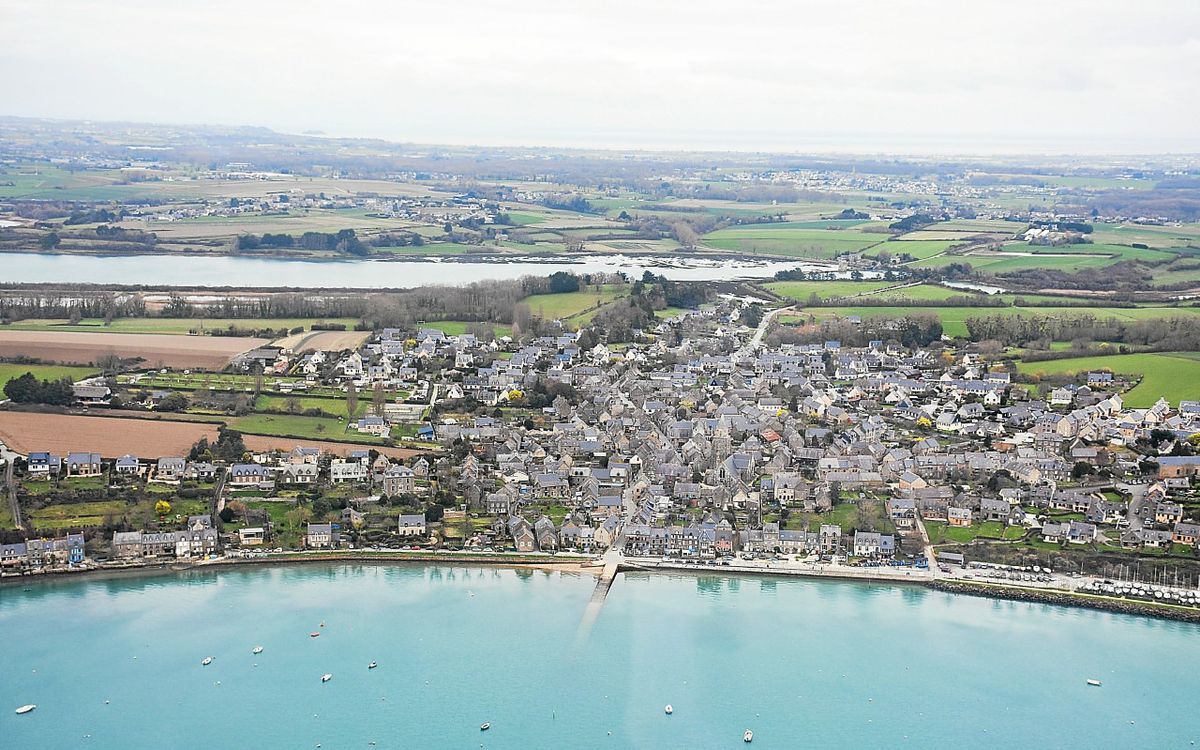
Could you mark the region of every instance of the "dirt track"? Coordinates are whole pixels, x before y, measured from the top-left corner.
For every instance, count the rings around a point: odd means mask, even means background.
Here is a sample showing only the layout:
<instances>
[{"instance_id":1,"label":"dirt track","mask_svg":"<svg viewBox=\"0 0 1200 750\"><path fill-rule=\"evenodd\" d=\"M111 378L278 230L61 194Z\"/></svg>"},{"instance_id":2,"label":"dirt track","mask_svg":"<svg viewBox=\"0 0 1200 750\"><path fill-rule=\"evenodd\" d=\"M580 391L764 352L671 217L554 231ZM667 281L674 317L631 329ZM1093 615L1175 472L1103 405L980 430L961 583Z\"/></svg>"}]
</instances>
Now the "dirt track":
<instances>
[{"instance_id":1,"label":"dirt track","mask_svg":"<svg viewBox=\"0 0 1200 750\"><path fill-rule=\"evenodd\" d=\"M72 364L92 364L102 355L114 353L124 358L140 357L150 366L163 366L175 368L222 369L234 355L267 344L269 340L256 338L201 336L184 336L160 334L139 334L0 330L0 357L26 356L49 362L58 362Z\"/></svg>"}]
</instances>

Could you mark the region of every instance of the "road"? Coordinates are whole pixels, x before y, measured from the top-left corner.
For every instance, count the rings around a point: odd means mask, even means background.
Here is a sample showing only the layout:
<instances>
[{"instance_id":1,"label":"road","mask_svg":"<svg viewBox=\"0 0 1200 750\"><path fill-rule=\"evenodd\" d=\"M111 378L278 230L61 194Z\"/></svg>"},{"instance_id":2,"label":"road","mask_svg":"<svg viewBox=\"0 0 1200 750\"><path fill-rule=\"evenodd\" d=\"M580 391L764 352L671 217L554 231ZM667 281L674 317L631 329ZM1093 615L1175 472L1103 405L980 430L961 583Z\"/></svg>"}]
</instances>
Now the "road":
<instances>
[{"instance_id":1,"label":"road","mask_svg":"<svg viewBox=\"0 0 1200 750\"><path fill-rule=\"evenodd\" d=\"M1147 484L1119 484L1118 489L1128 492L1130 496L1129 506L1126 517L1129 523L1129 528L1133 531L1140 531L1143 526L1145 512L1154 510L1145 507L1145 495L1148 488Z\"/></svg>"},{"instance_id":2,"label":"road","mask_svg":"<svg viewBox=\"0 0 1200 750\"><path fill-rule=\"evenodd\" d=\"M755 351L761 345L773 319L781 313L794 310L790 306L772 310L764 314L762 320L746 345L739 353L739 355L748 355Z\"/></svg>"},{"instance_id":3,"label":"road","mask_svg":"<svg viewBox=\"0 0 1200 750\"><path fill-rule=\"evenodd\" d=\"M0 446L0 456L5 460L5 485L7 489L8 501L10 505L10 510L15 528L21 530L25 529L20 509L14 474L15 460L19 455Z\"/></svg>"}]
</instances>

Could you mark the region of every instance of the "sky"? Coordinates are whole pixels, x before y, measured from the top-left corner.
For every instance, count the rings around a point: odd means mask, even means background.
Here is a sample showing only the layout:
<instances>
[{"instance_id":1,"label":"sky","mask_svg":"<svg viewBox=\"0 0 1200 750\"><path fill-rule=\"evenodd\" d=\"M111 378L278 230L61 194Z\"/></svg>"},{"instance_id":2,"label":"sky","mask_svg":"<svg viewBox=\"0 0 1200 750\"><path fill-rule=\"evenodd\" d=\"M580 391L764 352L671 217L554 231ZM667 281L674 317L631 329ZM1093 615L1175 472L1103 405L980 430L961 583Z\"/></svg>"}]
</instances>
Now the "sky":
<instances>
[{"instance_id":1,"label":"sky","mask_svg":"<svg viewBox=\"0 0 1200 750\"><path fill-rule=\"evenodd\" d=\"M930 153L1200 153L1200 0L651 0L425 0L249 0L0 0L0 114L37 117L264 126L283 131L369 137L415 143L684 149Z\"/></svg>"}]
</instances>

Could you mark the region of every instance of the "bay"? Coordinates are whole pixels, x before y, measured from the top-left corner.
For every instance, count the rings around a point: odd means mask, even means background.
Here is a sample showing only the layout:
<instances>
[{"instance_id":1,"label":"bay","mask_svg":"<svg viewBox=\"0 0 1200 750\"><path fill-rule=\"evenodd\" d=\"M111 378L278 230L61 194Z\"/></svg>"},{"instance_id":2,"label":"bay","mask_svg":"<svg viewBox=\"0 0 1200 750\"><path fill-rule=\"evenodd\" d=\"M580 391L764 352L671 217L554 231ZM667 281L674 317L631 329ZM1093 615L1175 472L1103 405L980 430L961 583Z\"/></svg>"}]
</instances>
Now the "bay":
<instances>
[{"instance_id":1,"label":"bay","mask_svg":"<svg viewBox=\"0 0 1200 750\"><path fill-rule=\"evenodd\" d=\"M1200 738L1199 628L1194 625L1087 610L959 596L919 588L785 578L622 573L592 626L580 623L596 579L567 572L434 565L308 564L102 580L33 581L0 587L0 743L1 747L348 748L484 748L742 748L742 731L754 729L754 747L1068 748L1183 747ZM38 710L19 717L12 710L28 702Z\"/></svg>"}]
</instances>

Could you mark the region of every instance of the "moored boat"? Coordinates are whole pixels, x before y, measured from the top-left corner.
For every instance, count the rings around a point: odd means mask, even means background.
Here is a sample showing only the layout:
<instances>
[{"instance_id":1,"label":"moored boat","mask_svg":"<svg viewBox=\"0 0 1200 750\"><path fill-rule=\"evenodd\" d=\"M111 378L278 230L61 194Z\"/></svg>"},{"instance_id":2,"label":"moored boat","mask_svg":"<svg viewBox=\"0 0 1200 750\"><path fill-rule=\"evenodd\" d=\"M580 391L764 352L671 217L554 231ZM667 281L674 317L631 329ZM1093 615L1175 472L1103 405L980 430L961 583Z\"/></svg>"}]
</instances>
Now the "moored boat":
<instances>
[{"instance_id":1,"label":"moored boat","mask_svg":"<svg viewBox=\"0 0 1200 750\"><path fill-rule=\"evenodd\" d=\"M486 731L490 729L490 723L488 722L484 722L484 723L480 725L480 731Z\"/></svg>"},{"instance_id":2,"label":"moored boat","mask_svg":"<svg viewBox=\"0 0 1200 750\"><path fill-rule=\"evenodd\" d=\"M259 654L263 652L263 647L261 646L255 646L252 652L254 654Z\"/></svg>"},{"instance_id":3,"label":"moored boat","mask_svg":"<svg viewBox=\"0 0 1200 750\"><path fill-rule=\"evenodd\" d=\"M26 704L16 709L15 712L17 714L24 714L28 713L32 711L36 708L36 704Z\"/></svg>"},{"instance_id":4,"label":"moored boat","mask_svg":"<svg viewBox=\"0 0 1200 750\"><path fill-rule=\"evenodd\" d=\"M321 676L321 682L327 682L331 680L333 676L331 673L327 673Z\"/></svg>"},{"instance_id":5,"label":"moored boat","mask_svg":"<svg viewBox=\"0 0 1200 750\"><path fill-rule=\"evenodd\" d=\"M369 669L374 669L378 666L377 662L373 661L369 663L368 668Z\"/></svg>"},{"instance_id":6,"label":"moored boat","mask_svg":"<svg viewBox=\"0 0 1200 750\"><path fill-rule=\"evenodd\" d=\"M213 660L213 656L208 656L210 657L207 657L202 660L202 664L203 666L207 666L211 664Z\"/></svg>"},{"instance_id":7,"label":"moored boat","mask_svg":"<svg viewBox=\"0 0 1200 750\"><path fill-rule=\"evenodd\" d=\"M746 744L752 742L753 738L753 733L751 729L746 729L743 735L743 740Z\"/></svg>"},{"instance_id":8,"label":"moored boat","mask_svg":"<svg viewBox=\"0 0 1200 750\"><path fill-rule=\"evenodd\" d=\"M1090 686L1096 686L1098 687L1102 685L1101 681L1096 679L1088 679L1086 683Z\"/></svg>"},{"instance_id":9,"label":"moored boat","mask_svg":"<svg viewBox=\"0 0 1200 750\"><path fill-rule=\"evenodd\" d=\"M665 714L669 715L673 714L673 707L671 704L667 704L664 709Z\"/></svg>"}]
</instances>

